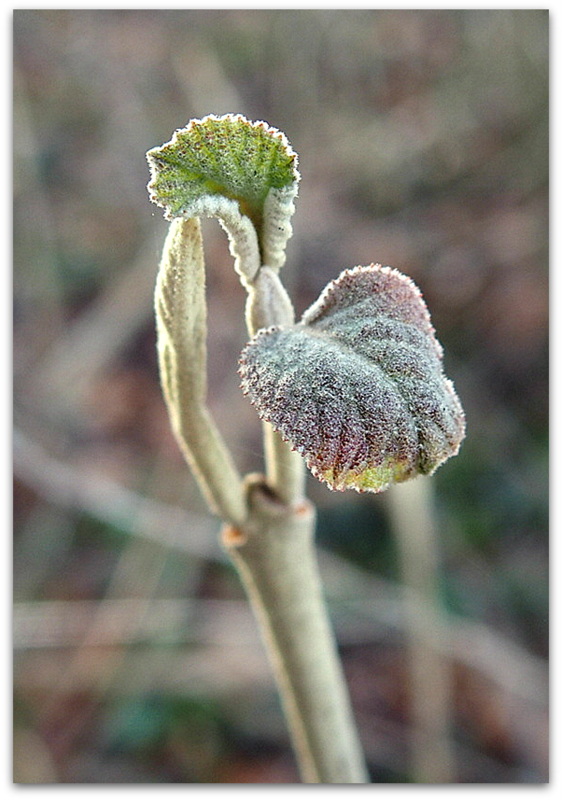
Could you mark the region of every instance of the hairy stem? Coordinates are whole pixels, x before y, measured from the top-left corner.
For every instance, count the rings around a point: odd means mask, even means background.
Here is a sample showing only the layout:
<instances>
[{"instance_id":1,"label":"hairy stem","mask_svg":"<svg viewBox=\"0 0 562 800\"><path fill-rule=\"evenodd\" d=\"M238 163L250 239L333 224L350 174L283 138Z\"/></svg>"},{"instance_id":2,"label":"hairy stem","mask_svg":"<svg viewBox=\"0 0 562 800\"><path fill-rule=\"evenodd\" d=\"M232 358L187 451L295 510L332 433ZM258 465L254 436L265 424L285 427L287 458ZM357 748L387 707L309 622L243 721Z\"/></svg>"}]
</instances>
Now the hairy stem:
<instances>
[{"instance_id":1,"label":"hairy stem","mask_svg":"<svg viewBox=\"0 0 562 800\"><path fill-rule=\"evenodd\" d=\"M269 423L263 423L263 436L267 483L282 502L289 506L296 506L304 499L305 493L306 472L304 460L298 452L293 451L288 443L283 440L279 433L275 431Z\"/></svg>"},{"instance_id":2,"label":"hairy stem","mask_svg":"<svg viewBox=\"0 0 562 800\"><path fill-rule=\"evenodd\" d=\"M172 222L165 244L156 285L155 300L157 331L157 344L161 383L173 430L179 445L211 510L224 520L236 524L241 524L247 515L241 477L223 440L210 415L206 403L206 309L204 259L199 219L177 219Z\"/></svg>"},{"instance_id":3,"label":"hairy stem","mask_svg":"<svg viewBox=\"0 0 562 800\"><path fill-rule=\"evenodd\" d=\"M305 466L302 459L268 424L263 431L267 477L242 481L206 405L206 312L203 250L199 221L194 219L177 219L171 225L158 275L155 299L161 381L174 433L211 509L227 523L223 540L241 577L258 620L273 668L304 781L318 783L362 783L368 780L352 717L347 690L322 595L313 545L314 509L304 499ZM262 274L250 284L247 317L249 329L284 323L293 319L292 307L275 272L264 266Z\"/></svg>"},{"instance_id":4,"label":"hairy stem","mask_svg":"<svg viewBox=\"0 0 562 800\"><path fill-rule=\"evenodd\" d=\"M270 487L282 502L288 506L295 506L303 500L305 491L306 471L303 458L266 422L263 426L263 436L266 476ZM259 329L268 328L274 326L279 327L294 324L294 310L290 299L276 271L267 266L262 266L257 276L249 287L246 308L246 323L249 335L253 336Z\"/></svg>"},{"instance_id":5,"label":"hairy stem","mask_svg":"<svg viewBox=\"0 0 562 800\"><path fill-rule=\"evenodd\" d=\"M241 531L231 527L225 528L224 542L238 571L259 624L276 680L303 781L313 783L366 783L368 778L352 714L346 685L322 594L313 541L315 516L313 507L305 498L306 473L304 459L267 423L263 423L263 435L266 476L248 482L250 518ZM261 328L291 324L295 317L292 305L277 274L267 266L262 268L249 290L245 321L251 336Z\"/></svg>"},{"instance_id":6,"label":"hairy stem","mask_svg":"<svg viewBox=\"0 0 562 800\"><path fill-rule=\"evenodd\" d=\"M249 484L250 516L243 530L227 526L224 530L223 541L237 568L258 620L277 683L303 780L309 783L348 784L369 782L353 720L345 682L322 595L313 541L314 525L314 509L307 501L290 510L273 497L263 479L256 478Z\"/></svg>"}]
</instances>

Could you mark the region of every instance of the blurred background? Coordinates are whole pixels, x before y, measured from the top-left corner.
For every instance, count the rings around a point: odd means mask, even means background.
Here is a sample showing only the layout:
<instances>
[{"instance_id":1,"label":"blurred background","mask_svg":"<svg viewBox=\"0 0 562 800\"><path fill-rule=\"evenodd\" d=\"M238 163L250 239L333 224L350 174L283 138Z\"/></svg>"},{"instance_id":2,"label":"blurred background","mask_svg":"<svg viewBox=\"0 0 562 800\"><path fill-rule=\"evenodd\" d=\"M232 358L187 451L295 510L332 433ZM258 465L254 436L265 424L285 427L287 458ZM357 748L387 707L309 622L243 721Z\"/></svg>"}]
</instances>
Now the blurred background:
<instances>
[{"instance_id":1,"label":"blurred background","mask_svg":"<svg viewBox=\"0 0 562 800\"><path fill-rule=\"evenodd\" d=\"M548 779L548 23L547 11L253 10L110 11L20 10L14 12L14 600L14 780L24 783L294 783L298 777L269 668L238 580L218 545L219 522L208 514L170 432L158 381L152 303L154 279L167 224L148 199L145 151L164 142L191 118L237 111L283 130L298 153L302 178L284 275L299 315L344 268L379 261L409 274L423 291L445 354L445 366L467 410L467 437L460 453L432 478L431 510L443 630L438 657L447 677L446 707L449 780L456 783L542 783ZM372 779L384 783L416 782L415 708L420 685L412 680L408 615L401 584L405 546L394 536L388 497L333 493L310 477L309 494L318 507L318 547L326 594ZM211 408L242 472L261 469L260 424L238 387L237 357L245 341L243 295L219 224L204 224L209 306L209 379Z\"/></svg>"}]
</instances>

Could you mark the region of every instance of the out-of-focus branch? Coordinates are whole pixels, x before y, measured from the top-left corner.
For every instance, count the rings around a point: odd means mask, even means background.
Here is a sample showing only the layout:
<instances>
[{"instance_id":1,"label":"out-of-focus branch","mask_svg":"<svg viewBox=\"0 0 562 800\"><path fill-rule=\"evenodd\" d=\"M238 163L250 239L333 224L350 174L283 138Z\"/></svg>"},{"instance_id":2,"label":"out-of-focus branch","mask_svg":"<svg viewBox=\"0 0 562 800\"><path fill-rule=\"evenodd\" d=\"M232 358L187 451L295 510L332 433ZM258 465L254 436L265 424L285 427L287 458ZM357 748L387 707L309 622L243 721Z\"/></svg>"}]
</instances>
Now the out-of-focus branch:
<instances>
[{"instance_id":1,"label":"out-of-focus branch","mask_svg":"<svg viewBox=\"0 0 562 800\"><path fill-rule=\"evenodd\" d=\"M227 563L227 557L216 541L217 524L207 516L188 513L179 507L141 496L96 472L82 469L53 457L19 429L14 435L14 472L17 479L35 491L46 501L63 508L81 510L120 529L127 535L146 538L164 547L205 559ZM398 602L402 591L401 587L358 568L333 553L320 549L319 559L338 639L343 643L355 644L376 641L391 631L402 631L409 605L414 602L411 595ZM546 704L548 692L548 669L544 661L485 624L449 615L441 617L442 631L437 643L442 654L481 673L508 692L537 704ZM73 605L69 601L53 608L37 604L15 604L24 630L39 630L50 609L55 608L59 614L73 616ZM52 646L65 646L65 633L73 627L66 621L59 630L61 638L52 638ZM32 646L27 633L21 640L15 630L15 648ZM179 629L175 634L172 625L167 634L177 641L184 641L185 632ZM151 632L140 625L138 636L146 639ZM232 623L233 636L244 638ZM194 602L189 600L187 614ZM185 536L186 526L190 531L189 537ZM166 599L168 610L172 601ZM162 612L164 621L170 617ZM79 616L83 607L77 606ZM197 610L200 619L203 611Z\"/></svg>"},{"instance_id":2,"label":"out-of-focus branch","mask_svg":"<svg viewBox=\"0 0 562 800\"><path fill-rule=\"evenodd\" d=\"M14 460L14 476L46 500L60 507L77 510L89 514L99 520L112 525L126 533L148 539L164 547L184 551L201 558L226 560L222 550L216 541L217 523L206 515L187 511L176 506L143 496L120 485L97 470L80 467L53 457L20 429L16 429L13 438Z\"/></svg>"},{"instance_id":3,"label":"out-of-focus branch","mask_svg":"<svg viewBox=\"0 0 562 800\"><path fill-rule=\"evenodd\" d=\"M450 666L443 652L442 638L444 633L443 614L438 597L438 547L434 522L432 484L429 478L420 478L391 488L386 497L399 554L404 593L408 601L404 620L407 637L411 684L411 697L413 725L412 751L414 770L417 780L424 783L449 783L455 780L454 758L451 740L452 689Z\"/></svg>"},{"instance_id":4,"label":"out-of-focus branch","mask_svg":"<svg viewBox=\"0 0 562 800\"><path fill-rule=\"evenodd\" d=\"M126 269L120 272L104 286L99 295L60 335L32 371L17 376L16 391L31 393L42 400L44 406L48 403L53 404L52 415L79 414L80 402L92 384L105 369L112 365L144 323L150 320L154 281L153 261L152 256L157 247L155 239L144 243L137 259Z\"/></svg>"}]
</instances>

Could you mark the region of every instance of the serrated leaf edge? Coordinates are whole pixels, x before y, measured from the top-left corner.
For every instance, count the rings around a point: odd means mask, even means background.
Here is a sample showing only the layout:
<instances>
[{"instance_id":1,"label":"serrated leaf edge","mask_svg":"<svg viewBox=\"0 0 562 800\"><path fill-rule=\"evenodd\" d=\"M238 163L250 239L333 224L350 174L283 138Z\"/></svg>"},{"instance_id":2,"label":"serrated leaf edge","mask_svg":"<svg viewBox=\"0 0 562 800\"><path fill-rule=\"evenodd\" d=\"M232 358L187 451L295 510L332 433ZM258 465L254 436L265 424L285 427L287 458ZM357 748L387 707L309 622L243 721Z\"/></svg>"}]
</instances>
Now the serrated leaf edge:
<instances>
[{"instance_id":1,"label":"serrated leaf edge","mask_svg":"<svg viewBox=\"0 0 562 800\"><path fill-rule=\"evenodd\" d=\"M297 195L300 174L297 168L298 157L284 133L263 120L251 121L241 114L228 114L220 115L210 114L198 119L192 119L185 127L176 129L169 141L148 151L146 155L152 177L147 186L150 200L164 210L164 217L170 221L175 218L210 217L220 219L229 237L230 250L235 260L235 268L246 285L254 280L262 263L275 269L280 269L286 261L285 249L292 232L290 220L295 210L294 201ZM165 201L160 198L155 189L159 170L157 164L160 151L177 146L180 136L187 135L195 128L209 121L219 123L226 120L232 123L241 123L256 129L261 128L271 137L279 140L292 164L293 182L281 188L270 188L264 202L263 221L260 241L251 219L242 212L238 201L219 194L204 194L178 213L170 211Z\"/></svg>"}]
</instances>

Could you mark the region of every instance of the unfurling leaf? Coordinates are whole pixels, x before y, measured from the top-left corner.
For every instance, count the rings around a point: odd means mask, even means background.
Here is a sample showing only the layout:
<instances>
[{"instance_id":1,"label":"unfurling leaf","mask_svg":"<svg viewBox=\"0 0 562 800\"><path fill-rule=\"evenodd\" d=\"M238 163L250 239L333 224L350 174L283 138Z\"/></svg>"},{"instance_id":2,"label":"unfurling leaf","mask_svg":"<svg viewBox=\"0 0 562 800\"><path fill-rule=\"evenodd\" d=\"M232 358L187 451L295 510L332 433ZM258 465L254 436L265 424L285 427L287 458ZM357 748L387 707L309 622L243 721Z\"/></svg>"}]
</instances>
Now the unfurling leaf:
<instances>
[{"instance_id":1,"label":"unfurling leaf","mask_svg":"<svg viewBox=\"0 0 562 800\"><path fill-rule=\"evenodd\" d=\"M218 217L235 239L241 240L242 260L247 260L247 253L253 245L252 238L257 236L256 253L257 264L242 268L241 272L249 280L253 280L261 263L277 269L285 262L284 249L292 231L289 220L294 210L293 201L296 195L299 178L296 156L283 133L262 122L250 122L241 115L227 115L220 117L210 115L200 120L192 120L185 128L176 130L170 142L146 153L152 175L148 187L150 199L164 209L166 218L209 216Z\"/></svg>"},{"instance_id":2,"label":"unfurling leaf","mask_svg":"<svg viewBox=\"0 0 562 800\"><path fill-rule=\"evenodd\" d=\"M242 387L263 419L267 421L304 456L311 471L333 489L351 488L376 492L420 474L431 474L440 464L457 453L465 434L464 412L451 382L442 373L442 348L437 341L424 300L414 283L396 270L377 264L345 271L325 288L319 299L304 314L299 324L261 329L245 348L240 361Z\"/></svg>"}]
</instances>

